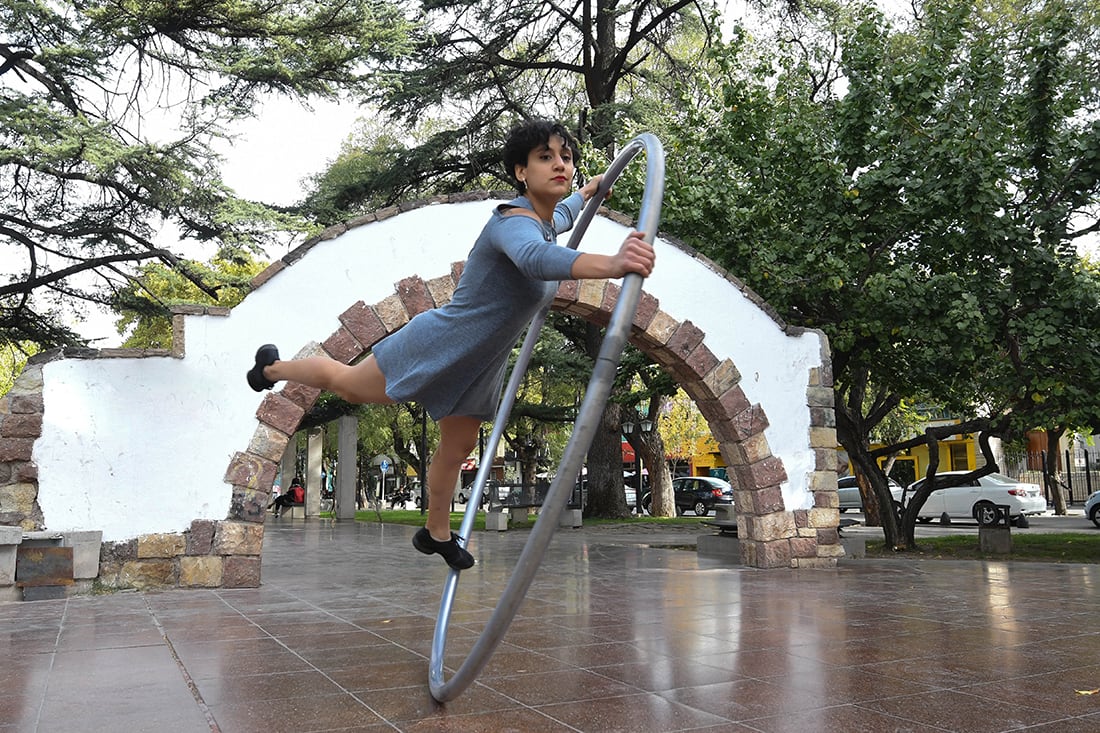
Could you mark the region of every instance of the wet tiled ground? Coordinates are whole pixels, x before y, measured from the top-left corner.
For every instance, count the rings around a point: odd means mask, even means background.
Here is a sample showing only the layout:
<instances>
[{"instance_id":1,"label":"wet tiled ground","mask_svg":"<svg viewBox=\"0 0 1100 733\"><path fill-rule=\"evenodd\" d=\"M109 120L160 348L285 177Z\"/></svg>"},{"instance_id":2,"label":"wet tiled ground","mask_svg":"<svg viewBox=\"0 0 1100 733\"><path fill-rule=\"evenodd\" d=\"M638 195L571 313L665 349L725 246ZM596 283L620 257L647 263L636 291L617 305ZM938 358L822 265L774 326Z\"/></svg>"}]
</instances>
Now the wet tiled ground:
<instances>
[{"instance_id":1,"label":"wet tiled ground","mask_svg":"<svg viewBox=\"0 0 1100 733\"><path fill-rule=\"evenodd\" d=\"M1100 688L1100 566L954 562L844 561L837 570L755 570L700 558L695 553L638 544L639 538L590 529L558 531L515 622L478 680L455 701L439 706L427 692L427 659L446 566L411 549L409 527L279 520L268 524L261 589L132 593L0 605L0 731L226 733L331 731L608 732L812 733L965 731L970 732L1100 733L1100 696L1077 693ZM450 625L447 664L455 668L473 645L509 576L526 534L512 531L475 537L476 567L462 576ZM676 544L676 538L652 536L652 544Z\"/></svg>"}]
</instances>

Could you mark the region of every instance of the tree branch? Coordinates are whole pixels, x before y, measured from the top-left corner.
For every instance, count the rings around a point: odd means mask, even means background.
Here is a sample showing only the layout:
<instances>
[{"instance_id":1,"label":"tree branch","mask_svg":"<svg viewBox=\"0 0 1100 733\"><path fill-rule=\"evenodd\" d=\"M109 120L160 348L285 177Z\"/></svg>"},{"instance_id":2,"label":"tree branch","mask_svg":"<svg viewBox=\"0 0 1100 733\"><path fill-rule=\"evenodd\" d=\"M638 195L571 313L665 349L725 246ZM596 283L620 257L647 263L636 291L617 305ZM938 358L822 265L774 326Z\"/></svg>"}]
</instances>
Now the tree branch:
<instances>
[{"instance_id":1,"label":"tree branch","mask_svg":"<svg viewBox=\"0 0 1100 733\"><path fill-rule=\"evenodd\" d=\"M7 285L0 286L0 297L18 293L28 293L36 288L63 280L73 275L107 265L120 262L132 262L171 256L166 250L155 250L149 252L117 254L93 258L50 273ZM8 230L0 228L0 233L12 235Z\"/></svg>"}]
</instances>

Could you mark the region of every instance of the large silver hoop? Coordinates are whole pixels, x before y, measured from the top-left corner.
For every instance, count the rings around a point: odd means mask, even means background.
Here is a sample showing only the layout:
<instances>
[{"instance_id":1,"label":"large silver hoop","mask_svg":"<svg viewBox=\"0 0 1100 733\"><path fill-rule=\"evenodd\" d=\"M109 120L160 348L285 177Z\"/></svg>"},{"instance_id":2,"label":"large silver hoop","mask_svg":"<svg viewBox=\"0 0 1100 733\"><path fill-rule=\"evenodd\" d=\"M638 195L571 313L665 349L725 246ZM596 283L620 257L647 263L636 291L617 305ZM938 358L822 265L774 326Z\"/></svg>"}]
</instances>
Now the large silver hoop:
<instances>
[{"instance_id":1,"label":"large silver hoop","mask_svg":"<svg viewBox=\"0 0 1100 733\"><path fill-rule=\"evenodd\" d=\"M443 660L451 611L460 573L452 569L445 583L433 638L429 671L430 693L440 703L453 700L470 685L486 664L514 618L539 566L578 476L611 390L622 353L629 335L640 296L643 279L639 274L625 276L570 439L537 521L518 561L509 582L485 628L463 663L449 681L443 679ZM605 171L598 194L592 198L574 225L568 246L576 249L606 194L630 161L644 150L646 154L646 180L637 228L652 245L659 225L664 183L664 152L659 140L651 134L643 133L632 140ZM547 306L532 321L502 399L486 449L486 455L495 455L549 308ZM489 461L479 466L458 535L463 547L468 543L491 465Z\"/></svg>"}]
</instances>

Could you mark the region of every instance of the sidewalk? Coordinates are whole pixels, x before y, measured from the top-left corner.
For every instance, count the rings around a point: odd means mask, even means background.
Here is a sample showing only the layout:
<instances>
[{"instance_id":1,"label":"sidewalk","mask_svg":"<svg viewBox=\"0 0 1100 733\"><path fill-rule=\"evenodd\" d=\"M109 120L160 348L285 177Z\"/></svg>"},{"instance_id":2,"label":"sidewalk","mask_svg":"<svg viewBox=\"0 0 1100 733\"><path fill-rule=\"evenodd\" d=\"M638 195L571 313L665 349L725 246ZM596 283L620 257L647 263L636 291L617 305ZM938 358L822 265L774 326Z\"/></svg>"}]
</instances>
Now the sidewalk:
<instances>
[{"instance_id":1,"label":"sidewalk","mask_svg":"<svg viewBox=\"0 0 1100 733\"><path fill-rule=\"evenodd\" d=\"M846 559L834 570L758 570L700 558L693 552L664 548L690 543L699 530L659 533L588 529L558 531L515 622L480 678L458 700L441 707L427 693L427 660L446 565L412 550L412 527L342 522L269 520L265 539L263 585L258 589L119 594L1 605L0 732L300 733L305 731L622 732L780 733L931 731L1062 733L1100 732L1100 696L1075 692L1100 688L1100 566ZM475 640L508 579L527 532L476 534L472 548L479 564L462 575L449 632L447 666L456 667Z\"/></svg>"}]
</instances>

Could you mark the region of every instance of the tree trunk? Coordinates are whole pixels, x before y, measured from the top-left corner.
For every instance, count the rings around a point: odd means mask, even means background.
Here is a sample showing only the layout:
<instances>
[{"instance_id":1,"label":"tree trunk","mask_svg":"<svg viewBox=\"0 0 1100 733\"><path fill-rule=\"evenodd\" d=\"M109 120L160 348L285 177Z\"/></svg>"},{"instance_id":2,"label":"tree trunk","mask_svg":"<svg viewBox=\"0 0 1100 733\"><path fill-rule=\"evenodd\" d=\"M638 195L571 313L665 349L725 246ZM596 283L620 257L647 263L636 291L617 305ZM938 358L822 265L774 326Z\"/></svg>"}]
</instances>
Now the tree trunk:
<instances>
[{"instance_id":1,"label":"tree trunk","mask_svg":"<svg viewBox=\"0 0 1100 733\"><path fill-rule=\"evenodd\" d=\"M901 532L899 530L898 516L893 507L893 498L890 492L888 480L870 452L869 447L863 441L862 433L857 427L858 417L851 414L842 400L837 399L835 409L838 440L848 453L856 473L869 483L869 493L864 498L865 510L870 506L877 508L886 546L895 549L903 549ZM861 496L864 489L861 485Z\"/></svg>"},{"instance_id":2,"label":"tree trunk","mask_svg":"<svg viewBox=\"0 0 1100 733\"><path fill-rule=\"evenodd\" d=\"M1044 469L1044 479L1047 485L1048 493L1053 503L1055 515L1063 516L1067 514L1066 498L1056 478L1057 463L1059 455L1059 447L1060 439L1066 430L1063 426L1046 431L1047 445Z\"/></svg>"},{"instance_id":3,"label":"tree trunk","mask_svg":"<svg viewBox=\"0 0 1100 733\"><path fill-rule=\"evenodd\" d=\"M640 433L636 431L626 438L636 454L636 475L629 483L636 491L636 502L642 501L647 493L651 494L649 513L653 516L667 517L674 516L674 504L672 500L671 483L668 470L663 461L663 442L657 430L653 429L648 433ZM647 469L649 478L649 488L643 487L643 473ZM658 474L662 473L663 468L664 480L658 483ZM628 507L629 510L636 507Z\"/></svg>"},{"instance_id":4,"label":"tree trunk","mask_svg":"<svg viewBox=\"0 0 1100 733\"><path fill-rule=\"evenodd\" d=\"M521 502L529 505L526 509L528 520L538 513L540 507L530 506L538 501L536 480L538 445L525 445L518 451L521 467L521 475L522 489Z\"/></svg>"},{"instance_id":5,"label":"tree trunk","mask_svg":"<svg viewBox=\"0 0 1100 733\"><path fill-rule=\"evenodd\" d=\"M873 486L869 477L864 473L857 471L856 478L861 498L865 518L863 523L869 527L882 526L882 506L878 495Z\"/></svg>"},{"instance_id":6,"label":"tree trunk","mask_svg":"<svg viewBox=\"0 0 1100 733\"><path fill-rule=\"evenodd\" d=\"M875 451L872 455L908 448L922 441L928 448L928 466L924 475L926 480L916 492L906 497L906 505L900 513L901 527L907 550L916 549L915 530L918 514L929 496L934 490L960 485L960 481L978 478L999 469L989 442L991 437L1004 437L1003 423L993 427L987 419L977 418L960 423L925 428L923 436ZM974 470L964 476L945 478L939 483L936 479L940 458L939 442L949 436L972 432L979 432L978 444L985 460L985 466Z\"/></svg>"},{"instance_id":7,"label":"tree trunk","mask_svg":"<svg viewBox=\"0 0 1100 733\"><path fill-rule=\"evenodd\" d=\"M641 434L641 440L630 443L641 460L639 466L644 465L648 470L650 503L649 510L650 516L663 517L672 517L676 515L674 499L671 482L671 476L665 458L665 447L658 428L658 422L666 397L658 394L651 398L645 415L652 423L652 431Z\"/></svg>"},{"instance_id":8,"label":"tree trunk","mask_svg":"<svg viewBox=\"0 0 1100 733\"><path fill-rule=\"evenodd\" d=\"M671 475L666 462L662 460L657 460L653 463L650 463L649 474L651 500L650 515L658 517L671 517L676 516L676 512L671 480Z\"/></svg>"},{"instance_id":9,"label":"tree trunk","mask_svg":"<svg viewBox=\"0 0 1100 733\"><path fill-rule=\"evenodd\" d=\"M588 453L587 472L588 500L583 514L587 517L612 518L627 518L630 512L626 506L623 488L620 407L617 403L609 403L601 415L600 422Z\"/></svg>"},{"instance_id":10,"label":"tree trunk","mask_svg":"<svg viewBox=\"0 0 1100 733\"><path fill-rule=\"evenodd\" d=\"M650 433L641 435L639 440L631 443L640 459L639 466L644 465L648 470L649 486L646 491L650 496L649 512L651 516L662 517L675 516L675 508L671 486L671 477L664 459L664 444L658 431L655 426Z\"/></svg>"}]
</instances>

